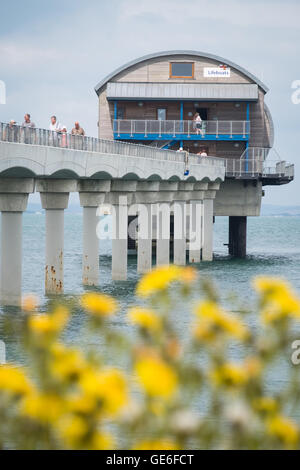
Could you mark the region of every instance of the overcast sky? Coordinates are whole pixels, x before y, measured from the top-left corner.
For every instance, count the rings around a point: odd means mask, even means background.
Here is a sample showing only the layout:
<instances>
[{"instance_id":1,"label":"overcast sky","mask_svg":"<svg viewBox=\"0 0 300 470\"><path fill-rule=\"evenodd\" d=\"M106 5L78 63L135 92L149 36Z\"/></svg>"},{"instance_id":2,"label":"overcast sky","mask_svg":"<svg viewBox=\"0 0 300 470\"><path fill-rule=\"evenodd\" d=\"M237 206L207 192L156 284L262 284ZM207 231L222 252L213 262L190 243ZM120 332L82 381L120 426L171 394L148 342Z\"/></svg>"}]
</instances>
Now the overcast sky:
<instances>
[{"instance_id":1,"label":"overcast sky","mask_svg":"<svg viewBox=\"0 0 300 470\"><path fill-rule=\"evenodd\" d=\"M292 103L292 82L300 79L300 0L97 0L78 1L72 0L42 2L37 0L6 2L0 0L0 79L6 83L7 91L6 105L0 105L0 121L7 121L13 118L19 123L23 120L24 113L29 112L38 127L49 127L49 116L56 113L60 122L70 129L78 119L89 135L97 136L97 97L93 88L102 78L119 66L130 60L152 52L175 49L191 49L216 54L239 64L254 74L271 89L265 98L274 118L276 132L275 147L283 159L297 164L299 156L299 128L300 106ZM297 177L295 183L275 188L267 187L264 203L300 205L300 193Z\"/></svg>"}]
</instances>

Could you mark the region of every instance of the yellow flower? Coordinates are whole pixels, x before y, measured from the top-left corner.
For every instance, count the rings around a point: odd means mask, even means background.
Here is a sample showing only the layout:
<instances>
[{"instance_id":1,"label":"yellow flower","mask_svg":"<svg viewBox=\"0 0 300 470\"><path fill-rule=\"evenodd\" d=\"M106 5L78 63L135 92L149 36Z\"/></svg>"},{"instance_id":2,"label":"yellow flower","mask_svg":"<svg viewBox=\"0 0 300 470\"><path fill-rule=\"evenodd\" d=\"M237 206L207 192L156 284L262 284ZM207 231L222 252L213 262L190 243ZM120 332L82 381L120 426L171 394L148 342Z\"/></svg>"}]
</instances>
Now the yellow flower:
<instances>
[{"instance_id":1,"label":"yellow flower","mask_svg":"<svg viewBox=\"0 0 300 470\"><path fill-rule=\"evenodd\" d=\"M133 446L133 450L180 450L180 448L174 441L167 439L162 439L158 440L147 440L139 442L135 445Z\"/></svg>"},{"instance_id":2,"label":"yellow flower","mask_svg":"<svg viewBox=\"0 0 300 470\"><path fill-rule=\"evenodd\" d=\"M100 401L101 401L103 412L113 415L121 411L128 401L128 396L126 380L121 372L117 369L112 368L108 368L98 372L90 370L84 373L80 379L81 388L88 397L92 397Z\"/></svg>"},{"instance_id":3,"label":"yellow flower","mask_svg":"<svg viewBox=\"0 0 300 470\"><path fill-rule=\"evenodd\" d=\"M33 387L32 385L21 368L16 367L9 365L0 365L0 392L2 391L7 392L14 395L25 395L33 391Z\"/></svg>"},{"instance_id":4,"label":"yellow flower","mask_svg":"<svg viewBox=\"0 0 300 470\"><path fill-rule=\"evenodd\" d=\"M258 276L254 281L254 288L261 294L262 312L262 317L264 322L268 324L275 322L289 316L297 318L300 318L300 300L293 292L288 284L279 278L273 278Z\"/></svg>"},{"instance_id":5,"label":"yellow flower","mask_svg":"<svg viewBox=\"0 0 300 470\"><path fill-rule=\"evenodd\" d=\"M79 446L80 442L87 433L88 431L88 425L87 421L82 418L78 416L71 415L69 416L63 416L63 417L58 424L58 429L60 436L65 442L68 447L73 447L77 448Z\"/></svg>"},{"instance_id":6,"label":"yellow flower","mask_svg":"<svg viewBox=\"0 0 300 470\"><path fill-rule=\"evenodd\" d=\"M137 294L141 297L147 297L160 291L163 291L169 287L171 283L175 281L179 281L183 269L177 266L172 265L170 266L166 266L158 267L154 269L150 272L143 276L139 282L137 288Z\"/></svg>"},{"instance_id":7,"label":"yellow flower","mask_svg":"<svg viewBox=\"0 0 300 470\"><path fill-rule=\"evenodd\" d=\"M256 398L252 403L254 409L260 412L268 414L272 414L278 411L279 405L276 400L270 397L262 397L260 398Z\"/></svg>"},{"instance_id":8,"label":"yellow flower","mask_svg":"<svg viewBox=\"0 0 300 470\"><path fill-rule=\"evenodd\" d=\"M69 313L67 309L63 307L58 307L54 312L50 314L46 314L31 316L28 323L30 328L31 332L39 336L53 336L59 333L63 330L67 323L69 318Z\"/></svg>"},{"instance_id":9,"label":"yellow flower","mask_svg":"<svg viewBox=\"0 0 300 470\"><path fill-rule=\"evenodd\" d=\"M86 293L81 298L81 304L86 311L93 315L101 317L107 317L112 315L116 312L117 308L117 304L115 300L111 297L107 295L103 294L93 293Z\"/></svg>"},{"instance_id":10,"label":"yellow flower","mask_svg":"<svg viewBox=\"0 0 300 470\"><path fill-rule=\"evenodd\" d=\"M114 448L114 441L111 435L105 432L98 432L94 433L89 443L85 444L87 445L85 446L87 450L110 450Z\"/></svg>"},{"instance_id":11,"label":"yellow flower","mask_svg":"<svg viewBox=\"0 0 300 470\"><path fill-rule=\"evenodd\" d=\"M22 307L23 311L30 312L34 310L35 310L38 305L39 301L37 296L33 295L24 295L22 299Z\"/></svg>"},{"instance_id":12,"label":"yellow flower","mask_svg":"<svg viewBox=\"0 0 300 470\"><path fill-rule=\"evenodd\" d=\"M210 373L210 377L215 384L219 386L236 387L242 386L246 384L250 381L257 378L261 373L262 367L260 362L257 358L253 357L249 357L241 364L227 363L216 368Z\"/></svg>"},{"instance_id":13,"label":"yellow flower","mask_svg":"<svg viewBox=\"0 0 300 470\"><path fill-rule=\"evenodd\" d=\"M54 394L40 393L34 393L24 398L21 408L21 413L26 416L39 422L43 424L52 424L56 423L63 414L65 410L65 403L59 396Z\"/></svg>"},{"instance_id":14,"label":"yellow flower","mask_svg":"<svg viewBox=\"0 0 300 470\"><path fill-rule=\"evenodd\" d=\"M140 327L146 329L150 331L156 332L160 331L162 327L162 323L160 318L153 310L139 307L134 307L129 310L128 314L128 318L131 323Z\"/></svg>"},{"instance_id":15,"label":"yellow flower","mask_svg":"<svg viewBox=\"0 0 300 470\"><path fill-rule=\"evenodd\" d=\"M288 447L295 447L299 440L299 429L297 425L291 420L281 415L276 415L276 416L268 420L267 425L267 430L269 434L276 437L284 443Z\"/></svg>"},{"instance_id":16,"label":"yellow flower","mask_svg":"<svg viewBox=\"0 0 300 470\"><path fill-rule=\"evenodd\" d=\"M73 349L67 348L61 344L56 344L52 346L51 351L52 356L50 364L51 370L53 374L63 380L71 381L77 379L80 374L84 371L87 366L86 362L79 351Z\"/></svg>"},{"instance_id":17,"label":"yellow flower","mask_svg":"<svg viewBox=\"0 0 300 470\"><path fill-rule=\"evenodd\" d=\"M212 380L215 384L219 386L224 385L224 386L233 387L245 385L247 383L248 377L247 373L243 367L244 366L228 363L213 370L210 375Z\"/></svg>"},{"instance_id":18,"label":"yellow flower","mask_svg":"<svg viewBox=\"0 0 300 470\"><path fill-rule=\"evenodd\" d=\"M197 273L196 269L190 266L188 266L186 267L181 269L181 276L179 280L185 284L187 284L191 283L195 281L197 277Z\"/></svg>"},{"instance_id":19,"label":"yellow flower","mask_svg":"<svg viewBox=\"0 0 300 470\"><path fill-rule=\"evenodd\" d=\"M200 318L201 322L195 329L195 336L200 340L210 341L215 339L217 331L221 331L239 340L244 341L249 337L249 330L239 319L223 311L215 302L209 301L204 301L199 304L195 311L196 315Z\"/></svg>"},{"instance_id":20,"label":"yellow flower","mask_svg":"<svg viewBox=\"0 0 300 470\"><path fill-rule=\"evenodd\" d=\"M157 357L145 357L137 361L135 365L135 370L140 383L148 395L155 397L168 398L175 394L178 382L177 376L174 370L166 363L161 359Z\"/></svg>"}]
</instances>

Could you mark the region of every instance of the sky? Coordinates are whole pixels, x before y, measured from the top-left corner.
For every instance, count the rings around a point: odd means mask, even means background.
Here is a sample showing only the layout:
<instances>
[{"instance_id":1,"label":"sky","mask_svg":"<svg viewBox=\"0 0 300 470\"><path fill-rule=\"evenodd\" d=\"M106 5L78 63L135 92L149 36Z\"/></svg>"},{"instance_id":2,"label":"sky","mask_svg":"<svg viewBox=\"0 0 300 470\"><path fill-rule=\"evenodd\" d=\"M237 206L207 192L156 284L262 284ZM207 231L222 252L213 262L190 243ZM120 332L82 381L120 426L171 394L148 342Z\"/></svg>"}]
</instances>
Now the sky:
<instances>
[{"instance_id":1,"label":"sky","mask_svg":"<svg viewBox=\"0 0 300 470\"><path fill-rule=\"evenodd\" d=\"M300 89L300 0L210 0L89 0L83 1L71 0L44 2L32 0L8 2L0 0L0 80L6 84L6 104L0 104L0 120L5 122L13 118L20 124L25 113L30 113L37 127L48 128L51 115L56 114L60 122L70 130L78 119L88 135L97 136L97 96L94 90L95 85L110 72L129 61L149 53L167 50L190 49L215 54L237 63L255 75L270 88L266 99L275 123L275 147L282 159L295 164L296 177L294 183L278 187L266 187L265 204L300 205L300 193L297 176L299 153L300 99L292 101L292 83L298 80Z\"/></svg>"}]
</instances>

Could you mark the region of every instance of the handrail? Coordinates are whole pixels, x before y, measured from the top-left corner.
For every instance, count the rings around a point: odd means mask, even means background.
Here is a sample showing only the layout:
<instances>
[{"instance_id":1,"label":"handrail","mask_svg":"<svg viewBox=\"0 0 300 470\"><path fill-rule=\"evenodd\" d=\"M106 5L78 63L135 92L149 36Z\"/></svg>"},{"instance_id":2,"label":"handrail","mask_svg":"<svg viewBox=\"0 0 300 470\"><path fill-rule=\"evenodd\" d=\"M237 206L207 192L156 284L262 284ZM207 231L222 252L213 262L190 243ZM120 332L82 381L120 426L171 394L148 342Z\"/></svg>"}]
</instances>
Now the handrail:
<instances>
[{"instance_id":1,"label":"handrail","mask_svg":"<svg viewBox=\"0 0 300 470\"><path fill-rule=\"evenodd\" d=\"M184 163L186 152L182 152L166 149L159 149L155 147L139 144L135 144L114 140L107 140L86 136L82 136L59 132L52 131L40 128L33 128L7 124L8 123L0 123L0 141L50 147L55 147L80 151L84 151L129 156L159 160L165 160ZM224 160L217 157L210 157L200 158L196 155L190 154L189 159L191 164L197 164L206 165L204 164L216 165L220 167L225 166Z\"/></svg>"},{"instance_id":2,"label":"handrail","mask_svg":"<svg viewBox=\"0 0 300 470\"><path fill-rule=\"evenodd\" d=\"M119 138L123 133L132 136L131 130L133 125L135 134L143 135L146 137L150 134L158 134L159 136L167 134L175 137L178 135L200 135L203 137L206 135L215 135L218 137L221 135L227 135L232 138L236 135L240 135L244 138L250 134L250 121L220 120L209 120L198 123L192 120L152 120L138 119L132 120L122 119L114 120L114 129L118 129L117 134Z\"/></svg>"}]
</instances>

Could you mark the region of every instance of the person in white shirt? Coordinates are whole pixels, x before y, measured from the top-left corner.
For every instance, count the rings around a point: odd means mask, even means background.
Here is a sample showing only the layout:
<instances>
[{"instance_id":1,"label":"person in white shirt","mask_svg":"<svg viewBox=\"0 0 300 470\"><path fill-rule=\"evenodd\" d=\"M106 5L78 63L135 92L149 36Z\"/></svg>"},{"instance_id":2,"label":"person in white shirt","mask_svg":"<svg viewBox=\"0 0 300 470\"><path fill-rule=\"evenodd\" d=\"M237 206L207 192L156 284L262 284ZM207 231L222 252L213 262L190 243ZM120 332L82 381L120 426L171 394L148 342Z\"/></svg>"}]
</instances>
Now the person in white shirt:
<instances>
[{"instance_id":1,"label":"person in white shirt","mask_svg":"<svg viewBox=\"0 0 300 470\"><path fill-rule=\"evenodd\" d=\"M194 127L197 135L200 134L202 126L202 120L199 113L195 113L193 120L194 124Z\"/></svg>"},{"instance_id":2,"label":"person in white shirt","mask_svg":"<svg viewBox=\"0 0 300 470\"><path fill-rule=\"evenodd\" d=\"M59 122L57 120L56 116L52 116L51 118L51 122L49 127L50 131L61 132L61 126Z\"/></svg>"},{"instance_id":3,"label":"person in white shirt","mask_svg":"<svg viewBox=\"0 0 300 470\"><path fill-rule=\"evenodd\" d=\"M206 150L204 149L202 149L200 155L202 157L207 157L208 156Z\"/></svg>"}]
</instances>

